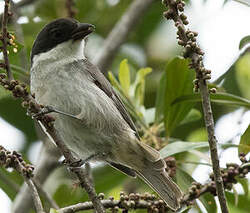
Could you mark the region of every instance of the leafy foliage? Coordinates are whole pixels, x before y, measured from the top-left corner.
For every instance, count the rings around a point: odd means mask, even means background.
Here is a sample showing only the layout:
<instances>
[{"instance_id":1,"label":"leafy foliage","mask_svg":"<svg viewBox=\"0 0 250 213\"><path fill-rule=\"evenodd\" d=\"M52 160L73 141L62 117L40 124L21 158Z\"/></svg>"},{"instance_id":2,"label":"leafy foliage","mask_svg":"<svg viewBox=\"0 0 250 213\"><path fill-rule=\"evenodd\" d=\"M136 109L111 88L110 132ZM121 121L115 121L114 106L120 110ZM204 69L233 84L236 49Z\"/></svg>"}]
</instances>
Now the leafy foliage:
<instances>
[{"instance_id":1,"label":"leafy foliage","mask_svg":"<svg viewBox=\"0 0 250 213\"><path fill-rule=\"evenodd\" d=\"M189 69L188 60L178 57L172 59L165 56L158 57L151 52L148 44L154 33L160 28L162 20L161 14L162 8L159 2L155 2L128 38L131 49L129 53L118 52L108 76L111 83L120 95L137 126L142 137L142 141L160 150L162 157L176 156L177 166L176 182L185 192L194 180L192 173L197 166L208 165L202 161L209 158L207 151L208 144L205 140L200 95L193 92L194 71ZM241 108L247 111L250 107L250 79L249 75L250 65L250 55L248 51L243 49L249 44L249 35L240 42L240 51L237 58L232 65L213 85L219 92L210 96L213 106L213 111L218 121L224 115ZM66 16L66 10L61 1L42 0L21 11L22 15L27 16L29 21L20 25L24 35L23 45L15 40L17 51L9 48L9 57L15 78L24 82L29 82L29 73L24 64L29 67L30 61L23 61L22 53L28 57L35 37L44 24L55 18ZM117 1L118 3L111 5L105 0L96 1L90 0L76 1L76 7L78 11L76 18L83 22L93 23L96 27L95 36L100 39L106 37L112 28L132 1ZM26 115L26 111L20 106L20 100L15 100L4 89L0 87L0 117L22 132L25 136L25 143L20 151L26 156L30 154L35 141L39 140L32 119ZM97 192L103 192L108 196L118 196L120 190L128 192L145 191L145 184L130 179L124 175L108 166L96 166L93 172ZM86 194L72 183L72 177L68 177L67 172L55 170L48 178L48 182L56 183L48 187L57 203L61 206L82 202L88 199ZM238 180L243 188L245 194L237 194L239 201L237 206L234 205L236 193L226 192L231 212L248 212L249 196L249 184L247 178ZM249 126L241 137L239 144L232 145L230 140L221 146L223 150L235 146L239 152L250 153L250 131ZM213 195L205 194L199 199L207 212L216 212L217 208ZM0 168L0 173L19 186L23 183L22 178L14 172ZM12 201L16 197L16 191L2 181L0 176L0 187ZM137 52L145 61L142 69L132 53ZM186 170L185 161L196 162L191 169ZM199 205L195 205L194 208L201 212ZM57 212L51 208L50 213ZM14 27L12 34L16 34ZM35 21L38 16L40 21ZM61 173L58 179L57 173ZM190 211L186 208L185 212Z\"/></svg>"},{"instance_id":2,"label":"leafy foliage","mask_svg":"<svg viewBox=\"0 0 250 213\"><path fill-rule=\"evenodd\" d=\"M239 150L238 148L239 153L244 152L242 153L248 154L250 151L250 124L248 127L242 136L241 135Z\"/></svg>"}]
</instances>

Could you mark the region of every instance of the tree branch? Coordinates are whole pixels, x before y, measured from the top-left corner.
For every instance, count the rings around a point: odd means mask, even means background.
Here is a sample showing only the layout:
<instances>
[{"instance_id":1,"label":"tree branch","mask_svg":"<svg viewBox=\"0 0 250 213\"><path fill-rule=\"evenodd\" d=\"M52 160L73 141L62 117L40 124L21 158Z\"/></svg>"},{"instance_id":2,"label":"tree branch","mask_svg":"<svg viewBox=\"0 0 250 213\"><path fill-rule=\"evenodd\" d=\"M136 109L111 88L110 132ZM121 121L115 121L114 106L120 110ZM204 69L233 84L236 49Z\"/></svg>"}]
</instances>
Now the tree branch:
<instances>
[{"instance_id":1,"label":"tree branch","mask_svg":"<svg viewBox=\"0 0 250 213\"><path fill-rule=\"evenodd\" d=\"M49 193L48 193L44 190L42 185L36 180L34 180L34 183L39 192L47 201L50 205L50 207L54 208L55 209L59 209L59 207L55 201L53 199Z\"/></svg>"},{"instance_id":2,"label":"tree branch","mask_svg":"<svg viewBox=\"0 0 250 213\"><path fill-rule=\"evenodd\" d=\"M65 5L67 12L67 17L72 18L74 18L77 12L75 8L74 9L75 4L75 0L67 0L65 1Z\"/></svg>"},{"instance_id":3,"label":"tree branch","mask_svg":"<svg viewBox=\"0 0 250 213\"><path fill-rule=\"evenodd\" d=\"M128 35L140 20L141 16L143 16L145 12L151 5L155 0L136 0L131 3L131 4L127 10L121 18L113 28L107 38L104 42L103 46L99 52L98 52L96 57L94 58L93 63L96 64L103 73L106 73L108 68L110 65L115 55L119 48L122 44L127 38Z\"/></svg>"},{"instance_id":4,"label":"tree branch","mask_svg":"<svg viewBox=\"0 0 250 213\"><path fill-rule=\"evenodd\" d=\"M45 213L43 209L41 201L39 195L35 186L32 180L34 167L33 166L28 164L23 160L21 155L15 151L11 152L6 150L4 147L0 146L0 166L4 166L6 168L10 168L8 167L14 168L17 172L23 176L26 183L29 187L35 206L37 213Z\"/></svg>"},{"instance_id":5,"label":"tree branch","mask_svg":"<svg viewBox=\"0 0 250 213\"><path fill-rule=\"evenodd\" d=\"M8 52L7 48L8 44L8 40L11 38L10 35L7 30L7 25L9 16L11 15L9 11L10 2L9 0L5 0L4 11L2 21L2 36L1 34L2 46L3 44L2 48L4 60L4 63L0 65L6 69L7 75L9 80L12 80L13 78L12 72L10 70L10 66L8 56Z\"/></svg>"},{"instance_id":6,"label":"tree branch","mask_svg":"<svg viewBox=\"0 0 250 213\"><path fill-rule=\"evenodd\" d=\"M226 201L224 189L223 182L220 171L218 154L217 147L217 141L214 132L214 123L210 99L209 91L207 85L207 80L211 78L210 74L211 72L210 70L206 70L203 65L203 56L204 54L200 48L197 44L196 39L197 33L191 31L186 29L185 27L188 23L187 18L184 13L178 14L184 11L185 2L181 0L163 0L163 4L168 7L168 11L165 12L164 15L167 19L171 19L175 22L175 26L178 28L177 34L179 39L178 44L185 47L184 57L191 59L190 67L195 69L196 73L195 89L197 92L199 88L202 99L202 103L204 115L205 122L208 135L208 140L210 148L210 151L215 179L216 187L217 192L222 212L224 213L228 213L228 209ZM215 92L214 88L210 92Z\"/></svg>"},{"instance_id":7,"label":"tree branch","mask_svg":"<svg viewBox=\"0 0 250 213\"><path fill-rule=\"evenodd\" d=\"M41 151L39 155L40 156L34 172L34 178L35 182L36 180L42 185L43 185L49 176L59 164L58 161L61 155L58 150L58 149L55 145L51 143L50 139L46 136L42 136L43 144ZM29 212L29 211L32 206L32 200L29 191L28 187L24 184L21 188L21 189L15 198L12 209L13 213L25 213Z\"/></svg>"},{"instance_id":8,"label":"tree branch","mask_svg":"<svg viewBox=\"0 0 250 213\"><path fill-rule=\"evenodd\" d=\"M156 198L155 196L148 193L143 194L135 193L137 194L132 193L126 196L122 191L119 200L115 200L111 197L110 199L102 200L101 201L104 207L105 208L115 210L112 212L118 212L119 209L129 211L127 210L146 209L150 212L168 212L169 210L165 203L161 200ZM237 183L237 178L245 178L250 171L250 159L246 161L245 155L241 153L240 159L243 163L241 165L235 164L227 164L227 168L221 169L223 176L224 185L227 190L231 190L233 185ZM188 206L193 205L194 201L205 193L209 193L215 196L216 194L216 186L214 181L214 177L213 173L210 175L211 181L203 185L197 182L192 183L192 185L184 196L182 200L182 204ZM85 202L83 203L79 203L75 205L68 206L57 210L58 213L74 213L80 211L94 209L92 202ZM99 196L100 200L104 198L104 194L100 194Z\"/></svg>"},{"instance_id":9,"label":"tree branch","mask_svg":"<svg viewBox=\"0 0 250 213\"><path fill-rule=\"evenodd\" d=\"M12 16L13 24L15 30L15 34L18 39L19 42L23 44L24 44L24 36L22 26L17 22L20 16L19 10L18 9L16 5L13 1L14 0L10 0L10 7L13 14ZM28 64L27 51L26 47L24 47L20 50L19 55L20 53L20 62L23 69L28 73ZM27 82L28 79L23 79Z\"/></svg>"},{"instance_id":10,"label":"tree branch","mask_svg":"<svg viewBox=\"0 0 250 213\"><path fill-rule=\"evenodd\" d=\"M29 189L30 189L33 200L35 207L37 213L45 213L43 209L41 201L39 195L35 186L32 180L30 179L25 178L25 181L29 187Z\"/></svg>"}]
</instances>

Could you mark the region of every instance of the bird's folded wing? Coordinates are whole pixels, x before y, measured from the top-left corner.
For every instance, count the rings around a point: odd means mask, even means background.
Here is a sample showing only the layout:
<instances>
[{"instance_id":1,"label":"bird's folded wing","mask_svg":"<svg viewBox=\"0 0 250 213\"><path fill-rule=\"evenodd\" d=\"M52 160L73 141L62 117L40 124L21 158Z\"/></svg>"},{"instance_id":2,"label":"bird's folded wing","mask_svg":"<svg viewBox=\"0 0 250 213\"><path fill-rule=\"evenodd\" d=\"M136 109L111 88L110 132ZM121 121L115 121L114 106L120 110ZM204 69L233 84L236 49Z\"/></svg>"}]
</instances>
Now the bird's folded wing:
<instances>
[{"instance_id":1,"label":"bird's folded wing","mask_svg":"<svg viewBox=\"0 0 250 213\"><path fill-rule=\"evenodd\" d=\"M132 120L119 96L114 90L109 82L101 72L98 68L98 67L90 63L88 60L84 59L83 61L82 59L80 64L78 60L78 62L76 63L83 67L80 68L85 70L89 72L93 79L93 82L113 101L116 107L122 116L123 118L128 124L131 128L131 129L135 131L135 134L139 140L139 135L136 128L134 123Z\"/></svg>"}]
</instances>

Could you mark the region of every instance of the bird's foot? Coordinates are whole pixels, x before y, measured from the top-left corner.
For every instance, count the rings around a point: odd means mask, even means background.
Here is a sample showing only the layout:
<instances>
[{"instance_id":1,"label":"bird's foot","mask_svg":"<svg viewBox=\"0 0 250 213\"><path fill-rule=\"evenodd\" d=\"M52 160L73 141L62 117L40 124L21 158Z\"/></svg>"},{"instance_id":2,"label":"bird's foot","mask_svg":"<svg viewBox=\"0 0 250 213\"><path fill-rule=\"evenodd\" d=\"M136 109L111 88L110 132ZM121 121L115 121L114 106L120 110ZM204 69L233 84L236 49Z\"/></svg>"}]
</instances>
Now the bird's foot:
<instances>
[{"instance_id":1,"label":"bird's foot","mask_svg":"<svg viewBox=\"0 0 250 213\"><path fill-rule=\"evenodd\" d=\"M63 164L68 166L68 167L71 171L75 169L77 169L81 167L91 160L100 156L100 154L94 154L92 155L91 155L85 159L76 159L74 162L68 163L66 159L65 158L62 162Z\"/></svg>"},{"instance_id":2,"label":"bird's foot","mask_svg":"<svg viewBox=\"0 0 250 213\"><path fill-rule=\"evenodd\" d=\"M32 118L39 118L39 117L53 112L56 113L67 116L71 117L75 119L79 119L78 116L73 115L62 111L56 109L52 106L44 106L40 112L32 115Z\"/></svg>"},{"instance_id":3,"label":"bird's foot","mask_svg":"<svg viewBox=\"0 0 250 213\"><path fill-rule=\"evenodd\" d=\"M40 112L32 114L32 118L39 118L41 116L48 114L52 112L55 112L55 109L51 106L44 106L41 110Z\"/></svg>"}]
</instances>

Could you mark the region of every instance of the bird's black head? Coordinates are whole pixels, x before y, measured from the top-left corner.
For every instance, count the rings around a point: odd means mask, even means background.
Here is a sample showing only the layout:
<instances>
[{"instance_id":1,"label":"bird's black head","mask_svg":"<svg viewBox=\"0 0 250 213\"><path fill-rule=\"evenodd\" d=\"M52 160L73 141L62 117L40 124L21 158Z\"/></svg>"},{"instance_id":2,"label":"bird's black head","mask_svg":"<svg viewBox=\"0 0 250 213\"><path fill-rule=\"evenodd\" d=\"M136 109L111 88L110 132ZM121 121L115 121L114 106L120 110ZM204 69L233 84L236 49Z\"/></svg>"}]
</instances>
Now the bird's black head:
<instances>
[{"instance_id":1,"label":"bird's black head","mask_svg":"<svg viewBox=\"0 0 250 213\"><path fill-rule=\"evenodd\" d=\"M73 19L65 18L61 18L53 21L46 25L41 31L38 35L33 45L31 55L31 62L33 58L37 54L41 53L46 52L57 46L57 45L70 40L74 41L78 40L83 39L89 34L94 31L95 27L93 25L85 23L80 23L77 21Z\"/></svg>"}]
</instances>

